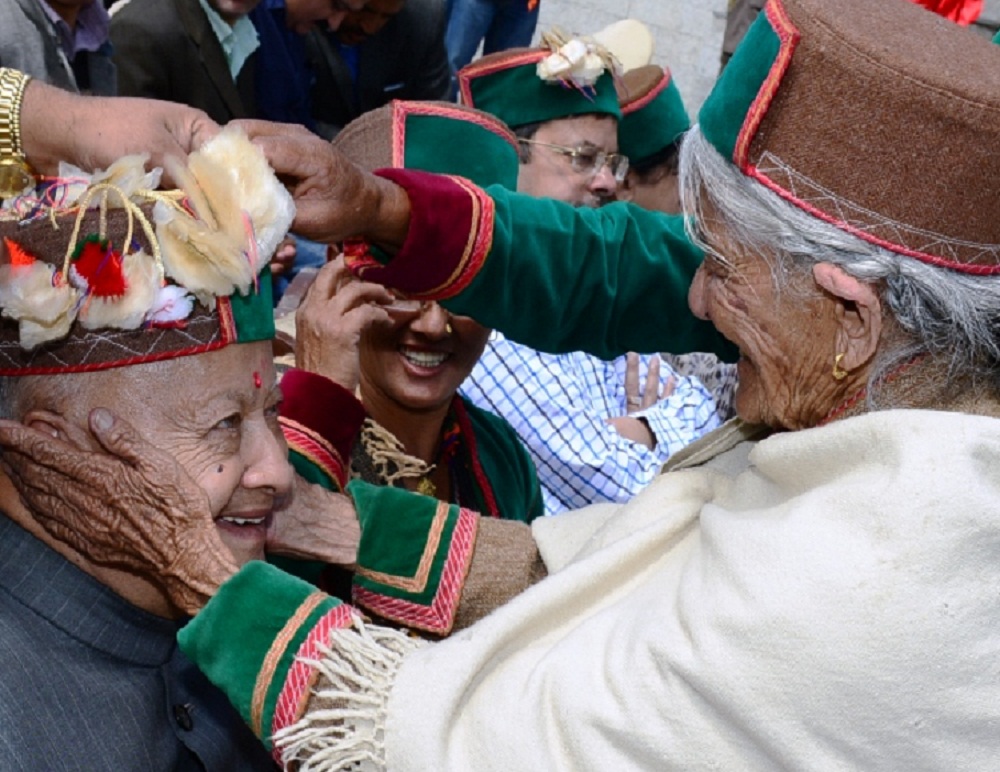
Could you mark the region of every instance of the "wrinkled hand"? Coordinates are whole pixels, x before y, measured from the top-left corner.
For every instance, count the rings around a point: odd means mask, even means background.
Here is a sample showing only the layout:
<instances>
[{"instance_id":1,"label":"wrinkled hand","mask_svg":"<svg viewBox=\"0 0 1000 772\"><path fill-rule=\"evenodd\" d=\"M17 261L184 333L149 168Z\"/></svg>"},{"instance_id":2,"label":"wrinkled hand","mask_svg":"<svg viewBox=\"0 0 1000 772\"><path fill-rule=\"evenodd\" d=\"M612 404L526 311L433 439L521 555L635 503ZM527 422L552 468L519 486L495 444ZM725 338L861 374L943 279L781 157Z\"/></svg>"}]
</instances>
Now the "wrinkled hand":
<instances>
[{"instance_id":1,"label":"wrinkled hand","mask_svg":"<svg viewBox=\"0 0 1000 772\"><path fill-rule=\"evenodd\" d=\"M237 568L228 549L222 544L210 513L206 494L169 455L146 443L128 423L99 408L90 414L90 431L105 452L84 450L16 422L0 421L0 446L4 468L38 522L50 535L100 565L125 568L163 587L174 605L189 615L197 612Z\"/></svg>"},{"instance_id":2,"label":"wrinkled hand","mask_svg":"<svg viewBox=\"0 0 1000 772\"><path fill-rule=\"evenodd\" d=\"M262 148L271 165L292 193L296 206L296 216L292 229L297 234L324 243L339 242L352 237L365 237L389 250L396 250L404 243L409 222L409 201L404 191L393 183L365 172L325 141L301 126L252 120L235 122Z\"/></svg>"},{"instance_id":3,"label":"wrinkled hand","mask_svg":"<svg viewBox=\"0 0 1000 772\"><path fill-rule=\"evenodd\" d=\"M125 154L150 153L152 166L163 166L165 157L184 158L219 131L219 126L202 111L187 106L159 100L80 96L50 86L35 79L30 82L23 100L21 118L21 133L27 158L37 171L52 174L57 173L59 161L69 161L88 171L106 168Z\"/></svg>"},{"instance_id":4,"label":"wrinkled hand","mask_svg":"<svg viewBox=\"0 0 1000 772\"><path fill-rule=\"evenodd\" d=\"M296 475L293 490L286 504L273 515L267 538L267 553L351 567L355 564L360 535L360 526L353 503L347 496L329 491Z\"/></svg>"}]
</instances>

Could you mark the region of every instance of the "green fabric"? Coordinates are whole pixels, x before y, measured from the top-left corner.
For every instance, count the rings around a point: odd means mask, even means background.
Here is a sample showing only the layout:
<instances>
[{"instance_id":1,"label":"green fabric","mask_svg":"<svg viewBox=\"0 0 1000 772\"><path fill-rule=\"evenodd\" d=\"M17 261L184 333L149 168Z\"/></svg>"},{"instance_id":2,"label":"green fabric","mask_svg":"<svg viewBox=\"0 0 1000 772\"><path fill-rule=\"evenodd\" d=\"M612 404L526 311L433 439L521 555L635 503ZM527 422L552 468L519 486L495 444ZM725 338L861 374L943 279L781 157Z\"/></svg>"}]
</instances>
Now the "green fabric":
<instances>
[{"instance_id":1,"label":"green fabric","mask_svg":"<svg viewBox=\"0 0 1000 772\"><path fill-rule=\"evenodd\" d=\"M306 598L317 591L315 587L262 562L252 561L225 583L199 614L178 633L179 647L231 701L249 725L253 693L264 660L276 638ZM270 683L262 725L265 744L270 748L269 738L275 704L295 655L305 638L322 616L340 604L338 600L328 597L305 619L290 640Z\"/></svg>"},{"instance_id":2,"label":"green fabric","mask_svg":"<svg viewBox=\"0 0 1000 772\"><path fill-rule=\"evenodd\" d=\"M403 167L437 173L462 176L483 187L496 184L515 189L520 161L516 148L504 138L471 122L442 116L412 114L407 116L405 131L405 155Z\"/></svg>"},{"instance_id":3,"label":"green fabric","mask_svg":"<svg viewBox=\"0 0 1000 772\"><path fill-rule=\"evenodd\" d=\"M496 498L498 509L502 519L530 522L544 513L544 506L535 466L522 442L508 422L463 400L473 430L478 459Z\"/></svg>"},{"instance_id":4,"label":"green fabric","mask_svg":"<svg viewBox=\"0 0 1000 772\"><path fill-rule=\"evenodd\" d=\"M687 291L703 254L685 237L682 216L665 215L620 202L597 209L580 209L549 199L531 198L494 186L487 190L497 205L492 249L481 270L461 294L442 303L453 313L472 316L482 324L499 329L519 343L550 353L585 351L607 361L632 350L644 353L710 351L729 361L735 361L736 349L721 337L710 323L696 319L687 306Z\"/></svg>"},{"instance_id":5,"label":"green fabric","mask_svg":"<svg viewBox=\"0 0 1000 772\"><path fill-rule=\"evenodd\" d=\"M1000 44L1000 32L999 30L993 38L992 37L992 42L996 44Z\"/></svg>"},{"instance_id":6,"label":"green fabric","mask_svg":"<svg viewBox=\"0 0 1000 772\"><path fill-rule=\"evenodd\" d=\"M757 17L717 81L713 89L704 103L699 114L699 125L703 134L725 158L733 160L737 140L746 116L768 75L779 53L781 42L766 13L761 12Z\"/></svg>"},{"instance_id":7,"label":"green fabric","mask_svg":"<svg viewBox=\"0 0 1000 772\"><path fill-rule=\"evenodd\" d=\"M270 270L265 266L265 270L259 275L256 290L252 285L249 292L245 297L235 292L230 298L232 312L237 334L237 342L242 343L273 339L275 335L272 294L272 282Z\"/></svg>"},{"instance_id":8,"label":"green fabric","mask_svg":"<svg viewBox=\"0 0 1000 772\"><path fill-rule=\"evenodd\" d=\"M347 489L354 502L362 530L357 556L358 567L406 579L416 575L439 504L438 500L393 487L378 486L359 480L351 480ZM426 584L421 591L411 591L387 585L355 574L354 583L373 592L428 606L437 593L444 564L451 546L453 534L460 510L457 505L450 505L437 550L434 556Z\"/></svg>"},{"instance_id":9,"label":"green fabric","mask_svg":"<svg viewBox=\"0 0 1000 772\"><path fill-rule=\"evenodd\" d=\"M673 78L666 87L651 102L640 109L623 116L619 123L618 135L620 152L627 156L634 163L649 157L659 152L679 139L690 127L690 120Z\"/></svg>"},{"instance_id":10,"label":"green fabric","mask_svg":"<svg viewBox=\"0 0 1000 772\"><path fill-rule=\"evenodd\" d=\"M333 479L327 472L308 458L294 450L289 449L289 460L296 473L310 483L316 484L327 490L341 492L341 488L337 480Z\"/></svg>"},{"instance_id":11,"label":"green fabric","mask_svg":"<svg viewBox=\"0 0 1000 772\"><path fill-rule=\"evenodd\" d=\"M537 63L530 63L470 79L469 86L473 99L471 106L494 115L513 128L527 124L586 114L605 114L620 118L619 103L612 76L607 72L600 76L591 93L563 84L543 81L536 75Z\"/></svg>"}]
</instances>

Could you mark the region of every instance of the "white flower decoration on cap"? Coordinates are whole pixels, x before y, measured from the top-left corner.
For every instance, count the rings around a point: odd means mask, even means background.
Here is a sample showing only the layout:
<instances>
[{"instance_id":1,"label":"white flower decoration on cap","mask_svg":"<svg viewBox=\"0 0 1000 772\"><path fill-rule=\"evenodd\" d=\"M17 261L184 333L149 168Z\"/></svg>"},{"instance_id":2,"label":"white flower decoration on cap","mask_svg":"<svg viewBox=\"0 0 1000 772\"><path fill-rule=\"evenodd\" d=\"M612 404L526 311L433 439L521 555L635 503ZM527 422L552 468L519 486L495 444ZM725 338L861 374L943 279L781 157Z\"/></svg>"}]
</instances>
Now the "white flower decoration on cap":
<instances>
[{"instance_id":1,"label":"white flower decoration on cap","mask_svg":"<svg viewBox=\"0 0 1000 772\"><path fill-rule=\"evenodd\" d=\"M609 71L616 78L621 74L621 65L610 51L592 39L588 38L570 37L557 28L542 34L541 46L553 52L537 64L537 74L544 82L570 84L580 89L593 88L604 72Z\"/></svg>"}]
</instances>

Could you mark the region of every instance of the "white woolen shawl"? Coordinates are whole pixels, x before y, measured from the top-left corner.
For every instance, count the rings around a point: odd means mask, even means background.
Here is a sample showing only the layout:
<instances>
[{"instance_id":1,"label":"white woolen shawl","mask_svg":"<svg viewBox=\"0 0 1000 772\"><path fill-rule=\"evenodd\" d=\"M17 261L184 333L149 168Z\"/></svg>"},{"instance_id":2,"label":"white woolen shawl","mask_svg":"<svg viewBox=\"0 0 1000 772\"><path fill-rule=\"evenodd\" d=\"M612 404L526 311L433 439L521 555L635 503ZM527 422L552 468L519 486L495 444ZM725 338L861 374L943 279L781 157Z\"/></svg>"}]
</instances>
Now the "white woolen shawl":
<instances>
[{"instance_id":1,"label":"white woolen shawl","mask_svg":"<svg viewBox=\"0 0 1000 772\"><path fill-rule=\"evenodd\" d=\"M388 768L396 772L436 770L964 770L1000 770L1000 420L953 413L909 410L868 414L812 430L776 435L755 446L742 473L704 468L665 473L637 498L615 511L576 557L550 577L479 623L446 641L406 656L389 699L386 735ZM559 529L548 525L536 539L557 539ZM561 528L573 528L572 513L555 519Z\"/></svg>"}]
</instances>

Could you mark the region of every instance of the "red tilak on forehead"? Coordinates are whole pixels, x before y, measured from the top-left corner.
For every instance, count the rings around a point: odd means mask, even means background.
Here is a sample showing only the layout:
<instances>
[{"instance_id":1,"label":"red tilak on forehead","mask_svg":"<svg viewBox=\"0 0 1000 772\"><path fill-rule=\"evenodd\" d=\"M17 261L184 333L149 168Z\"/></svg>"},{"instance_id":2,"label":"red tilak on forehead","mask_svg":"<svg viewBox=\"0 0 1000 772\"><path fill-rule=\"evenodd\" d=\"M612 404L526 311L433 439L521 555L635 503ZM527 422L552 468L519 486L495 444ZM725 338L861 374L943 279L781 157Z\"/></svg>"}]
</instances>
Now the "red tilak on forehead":
<instances>
[{"instance_id":1,"label":"red tilak on forehead","mask_svg":"<svg viewBox=\"0 0 1000 772\"><path fill-rule=\"evenodd\" d=\"M260 373L254 370L253 376L253 380L255 388L260 389L262 385L262 379Z\"/></svg>"}]
</instances>

